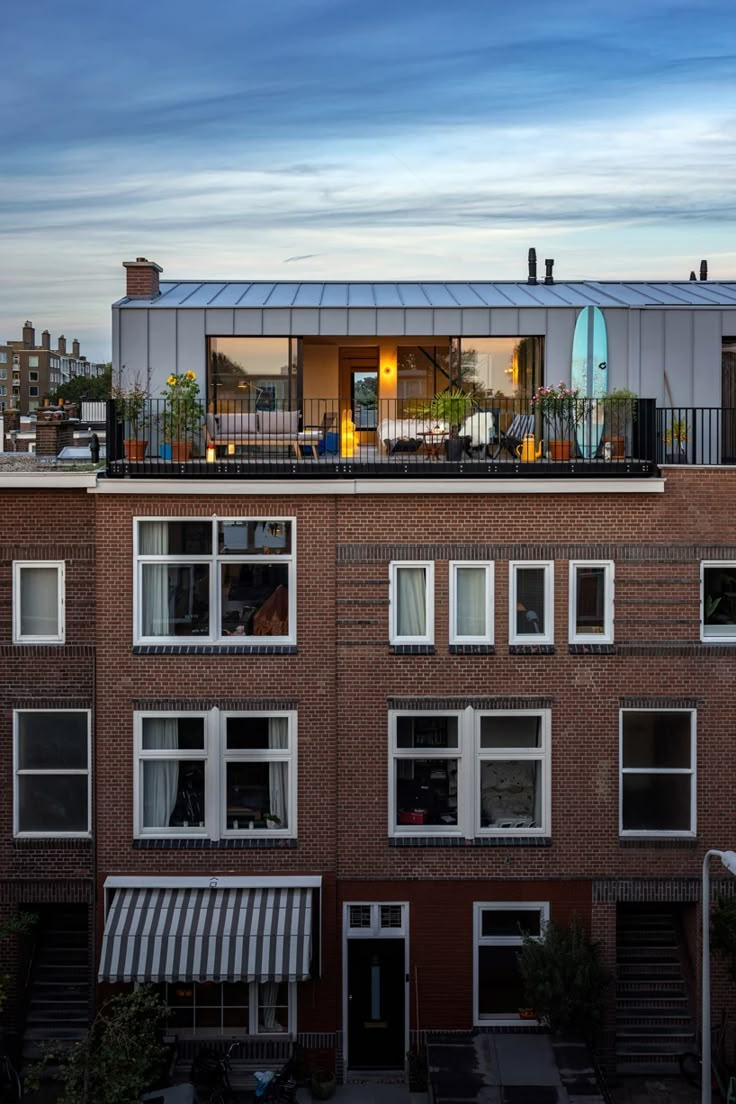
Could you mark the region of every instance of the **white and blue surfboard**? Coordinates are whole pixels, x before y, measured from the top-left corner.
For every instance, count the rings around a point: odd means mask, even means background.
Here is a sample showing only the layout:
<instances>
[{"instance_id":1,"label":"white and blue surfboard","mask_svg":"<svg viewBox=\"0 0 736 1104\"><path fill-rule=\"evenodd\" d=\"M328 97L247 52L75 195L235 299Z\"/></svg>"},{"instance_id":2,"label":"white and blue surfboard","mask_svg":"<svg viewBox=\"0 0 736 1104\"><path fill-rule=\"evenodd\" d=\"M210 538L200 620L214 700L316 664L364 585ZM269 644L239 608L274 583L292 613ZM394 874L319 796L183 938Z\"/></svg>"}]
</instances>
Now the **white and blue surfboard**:
<instances>
[{"instance_id":1,"label":"white and blue surfboard","mask_svg":"<svg viewBox=\"0 0 736 1104\"><path fill-rule=\"evenodd\" d=\"M599 401L608 393L608 345L605 319L599 307L589 306L582 309L576 321L572 344L571 387L578 390L579 397L593 400L586 404L584 416L578 423L576 433L578 446L584 458L589 459L596 455L603 434L604 416L604 404Z\"/></svg>"}]
</instances>

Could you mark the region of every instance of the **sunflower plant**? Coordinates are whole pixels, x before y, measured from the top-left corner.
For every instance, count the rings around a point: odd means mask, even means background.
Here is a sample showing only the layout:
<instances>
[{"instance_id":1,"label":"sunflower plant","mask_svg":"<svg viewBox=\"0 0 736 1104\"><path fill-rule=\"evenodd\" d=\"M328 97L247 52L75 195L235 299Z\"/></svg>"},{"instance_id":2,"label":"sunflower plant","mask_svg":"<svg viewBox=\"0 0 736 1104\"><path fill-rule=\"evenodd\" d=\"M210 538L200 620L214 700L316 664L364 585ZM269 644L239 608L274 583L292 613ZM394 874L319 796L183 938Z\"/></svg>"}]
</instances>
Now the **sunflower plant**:
<instances>
[{"instance_id":1,"label":"sunflower plant","mask_svg":"<svg viewBox=\"0 0 736 1104\"><path fill-rule=\"evenodd\" d=\"M203 419L203 406L200 400L199 386L195 373L189 370L185 373L173 373L168 376L165 389L161 393L164 398L164 439L168 442L189 440L200 430Z\"/></svg>"}]
</instances>

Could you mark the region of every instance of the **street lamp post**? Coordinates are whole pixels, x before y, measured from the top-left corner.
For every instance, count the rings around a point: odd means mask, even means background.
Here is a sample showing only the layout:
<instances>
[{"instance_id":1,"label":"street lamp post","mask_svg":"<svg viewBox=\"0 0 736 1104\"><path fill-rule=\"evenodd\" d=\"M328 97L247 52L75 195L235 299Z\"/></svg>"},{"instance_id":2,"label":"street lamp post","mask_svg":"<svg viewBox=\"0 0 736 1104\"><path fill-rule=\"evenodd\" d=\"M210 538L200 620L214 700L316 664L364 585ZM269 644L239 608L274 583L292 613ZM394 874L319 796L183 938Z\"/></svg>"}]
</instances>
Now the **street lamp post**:
<instances>
[{"instance_id":1,"label":"street lamp post","mask_svg":"<svg viewBox=\"0 0 736 1104\"><path fill-rule=\"evenodd\" d=\"M704 855L702 873L702 1011L701 1031L702 1073L701 1104L712 1104L711 1069L711 1007L710 984L710 893L709 862L712 857L718 857L726 869L732 874L736 875L736 852L732 850L724 851L712 848Z\"/></svg>"}]
</instances>

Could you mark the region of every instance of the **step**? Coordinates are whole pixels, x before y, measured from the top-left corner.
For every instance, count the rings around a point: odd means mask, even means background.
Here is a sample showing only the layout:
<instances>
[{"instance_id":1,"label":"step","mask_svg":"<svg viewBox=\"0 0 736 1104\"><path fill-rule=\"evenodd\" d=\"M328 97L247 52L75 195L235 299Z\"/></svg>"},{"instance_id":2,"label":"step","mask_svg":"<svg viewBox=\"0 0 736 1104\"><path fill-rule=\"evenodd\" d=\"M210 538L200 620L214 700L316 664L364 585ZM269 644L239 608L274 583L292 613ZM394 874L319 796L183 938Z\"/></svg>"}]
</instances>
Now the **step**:
<instances>
[{"instance_id":1,"label":"step","mask_svg":"<svg viewBox=\"0 0 736 1104\"><path fill-rule=\"evenodd\" d=\"M678 947L678 941L674 932L657 932L633 930L629 932L619 933L617 937L617 943L618 947L631 945L664 946Z\"/></svg>"},{"instance_id":2,"label":"step","mask_svg":"<svg viewBox=\"0 0 736 1104\"><path fill-rule=\"evenodd\" d=\"M86 948L62 948L43 948L38 951L35 961L37 968L44 965L59 964L88 965L89 956Z\"/></svg>"},{"instance_id":3,"label":"step","mask_svg":"<svg viewBox=\"0 0 736 1104\"><path fill-rule=\"evenodd\" d=\"M26 1019L26 1025L44 1025L52 1031L56 1029L55 1025L64 1026L80 1025L85 1026L89 1023L88 1009L85 1005L77 1008L66 1008L56 1010L34 1009L29 1010Z\"/></svg>"},{"instance_id":4,"label":"step","mask_svg":"<svg viewBox=\"0 0 736 1104\"><path fill-rule=\"evenodd\" d=\"M75 1025L65 1026L54 1024L51 1028L39 1026L28 1027L24 1033L24 1040L31 1041L39 1041L57 1039L61 1041L69 1040L73 1041L83 1037L86 1033L87 1023L83 1025Z\"/></svg>"},{"instance_id":5,"label":"step","mask_svg":"<svg viewBox=\"0 0 736 1104\"><path fill-rule=\"evenodd\" d=\"M621 1058L627 1055L652 1053L678 1055L694 1049L695 1045L695 1032L673 1032L669 1034L635 1034L624 1032L616 1032L616 1055Z\"/></svg>"},{"instance_id":6,"label":"step","mask_svg":"<svg viewBox=\"0 0 736 1104\"><path fill-rule=\"evenodd\" d=\"M629 947L618 947L617 952L617 962L622 963L627 963L635 961L670 962L679 963L679 957L676 948L664 947L641 947L636 944Z\"/></svg>"},{"instance_id":7,"label":"step","mask_svg":"<svg viewBox=\"0 0 736 1104\"><path fill-rule=\"evenodd\" d=\"M686 996L679 997L656 994L632 994L623 997L619 995L616 1001L616 1008L623 1013L635 1011L654 1011L659 1010L663 1012L682 1013L689 1010L689 1003Z\"/></svg>"},{"instance_id":8,"label":"step","mask_svg":"<svg viewBox=\"0 0 736 1104\"><path fill-rule=\"evenodd\" d=\"M616 1074L623 1076L627 1075L638 1076L650 1075L657 1076L680 1076L679 1062L672 1060L672 1055L662 1055L657 1062L650 1056L629 1056L626 1060L616 1060Z\"/></svg>"},{"instance_id":9,"label":"step","mask_svg":"<svg viewBox=\"0 0 736 1104\"><path fill-rule=\"evenodd\" d=\"M619 963L617 969L619 977L623 979L641 978L642 979L653 978L664 979L682 979L682 969L679 963L661 962L653 963L631 961Z\"/></svg>"},{"instance_id":10,"label":"step","mask_svg":"<svg viewBox=\"0 0 736 1104\"><path fill-rule=\"evenodd\" d=\"M622 1030L651 1029L686 1029L692 1031L692 1020L687 1012L674 1013L657 1010L650 1011L635 1011L617 1012L616 1018L617 1023Z\"/></svg>"}]
</instances>

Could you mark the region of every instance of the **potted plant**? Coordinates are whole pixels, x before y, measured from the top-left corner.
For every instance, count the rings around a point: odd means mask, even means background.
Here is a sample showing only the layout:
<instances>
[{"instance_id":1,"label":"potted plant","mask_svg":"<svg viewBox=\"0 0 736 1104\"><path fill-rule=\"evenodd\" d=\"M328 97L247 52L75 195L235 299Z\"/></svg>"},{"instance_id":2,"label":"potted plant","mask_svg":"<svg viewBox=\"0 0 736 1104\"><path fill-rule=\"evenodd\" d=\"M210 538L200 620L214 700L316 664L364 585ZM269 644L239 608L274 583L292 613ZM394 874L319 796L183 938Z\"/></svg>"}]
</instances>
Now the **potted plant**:
<instances>
[{"instance_id":1,"label":"potted plant","mask_svg":"<svg viewBox=\"0 0 736 1104\"><path fill-rule=\"evenodd\" d=\"M578 389L569 388L561 381L557 386L540 386L531 398L531 404L533 412L540 415L544 428L545 435L549 434L548 441L549 456L553 460L569 460L577 426L584 412L585 400L578 398Z\"/></svg>"},{"instance_id":2,"label":"potted plant","mask_svg":"<svg viewBox=\"0 0 736 1104\"><path fill-rule=\"evenodd\" d=\"M199 386L194 371L183 373L173 373L168 376L165 389L162 393L165 401L163 414L164 440L171 448L171 459L176 462L187 461L191 456L194 436L199 433L203 419L203 407L199 397Z\"/></svg>"},{"instance_id":3,"label":"potted plant","mask_svg":"<svg viewBox=\"0 0 736 1104\"><path fill-rule=\"evenodd\" d=\"M266 828L272 830L280 828L281 824L281 819L277 814L270 812L265 813Z\"/></svg>"},{"instance_id":4,"label":"potted plant","mask_svg":"<svg viewBox=\"0 0 736 1104\"><path fill-rule=\"evenodd\" d=\"M672 417L667 423L663 437L666 448L666 463L684 463L686 459L686 454L688 439L688 426L685 419Z\"/></svg>"},{"instance_id":5,"label":"potted plant","mask_svg":"<svg viewBox=\"0 0 736 1104\"><path fill-rule=\"evenodd\" d=\"M336 1088L336 1075L335 1071L321 1070L316 1070L311 1074L310 1083L312 1098L318 1100L328 1100L335 1094Z\"/></svg>"},{"instance_id":6,"label":"potted plant","mask_svg":"<svg viewBox=\"0 0 736 1104\"><path fill-rule=\"evenodd\" d=\"M601 401L604 406L604 429L603 444L609 443L611 447L610 451L612 459L623 459L629 454L633 435L633 425L638 413L638 394L626 388L619 388L605 395Z\"/></svg>"},{"instance_id":7,"label":"potted plant","mask_svg":"<svg viewBox=\"0 0 736 1104\"><path fill-rule=\"evenodd\" d=\"M126 459L133 461L140 461L144 459L148 443L144 435L151 419L147 408L147 396L145 391L135 379L128 387L120 386L113 388L112 396L115 401L115 411L116 421L122 428Z\"/></svg>"},{"instance_id":8,"label":"potted plant","mask_svg":"<svg viewBox=\"0 0 736 1104\"><path fill-rule=\"evenodd\" d=\"M425 416L429 417L440 430L445 425L449 431L449 438L445 443L446 459L456 461L461 460L466 446L465 440L459 436L460 428L473 407L473 398L458 388L448 388L434 396L425 411Z\"/></svg>"}]
</instances>

